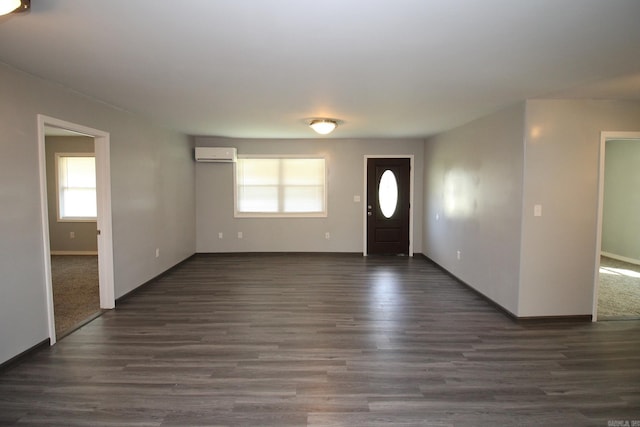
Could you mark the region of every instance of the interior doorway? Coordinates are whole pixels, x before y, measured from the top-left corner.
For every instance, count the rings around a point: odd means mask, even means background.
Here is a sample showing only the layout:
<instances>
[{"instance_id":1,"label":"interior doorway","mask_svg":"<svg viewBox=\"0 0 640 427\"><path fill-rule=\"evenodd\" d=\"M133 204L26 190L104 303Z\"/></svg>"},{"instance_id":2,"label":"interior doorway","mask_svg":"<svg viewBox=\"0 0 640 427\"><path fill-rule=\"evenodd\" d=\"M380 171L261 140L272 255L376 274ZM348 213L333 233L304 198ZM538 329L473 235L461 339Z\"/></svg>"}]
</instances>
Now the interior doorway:
<instances>
[{"instance_id":1,"label":"interior doorway","mask_svg":"<svg viewBox=\"0 0 640 427\"><path fill-rule=\"evenodd\" d=\"M594 281L593 320L623 320L640 318L640 261L635 254L640 252L640 244L637 244L640 231L640 221L635 213L640 207L640 196L636 196L637 183L629 182L633 180L640 180L640 174L634 159L640 158L640 132L602 132L600 151L598 213L597 226L596 253Z\"/></svg>"},{"instance_id":2,"label":"interior doorway","mask_svg":"<svg viewBox=\"0 0 640 427\"><path fill-rule=\"evenodd\" d=\"M55 327L57 341L100 314L97 236L97 226L95 154L95 138L58 128L45 126L45 141L49 234Z\"/></svg>"},{"instance_id":3,"label":"interior doorway","mask_svg":"<svg viewBox=\"0 0 640 427\"><path fill-rule=\"evenodd\" d=\"M45 116L38 114L38 124L39 158L43 243L45 285L47 300L47 313L49 322L49 337L52 346L57 341L52 279L51 246L49 220L49 210L58 208L49 204L47 190L46 141L47 132L51 133L53 128L62 133L68 133L92 138L94 142L96 190L96 223L97 245L97 264L99 288L99 301L100 309L112 309L115 305L113 273L113 262L111 212L109 134L103 131Z\"/></svg>"},{"instance_id":4,"label":"interior doorway","mask_svg":"<svg viewBox=\"0 0 640 427\"><path fill-rule=\"evenodd\" d=\"M364 191L365 197L364 210L364 229L363 254L366 256L370 254L389 254L413 256L413 215L414 179L414 157L410 155L365 155L364 160Z\"/></svg>"}]
</instances>

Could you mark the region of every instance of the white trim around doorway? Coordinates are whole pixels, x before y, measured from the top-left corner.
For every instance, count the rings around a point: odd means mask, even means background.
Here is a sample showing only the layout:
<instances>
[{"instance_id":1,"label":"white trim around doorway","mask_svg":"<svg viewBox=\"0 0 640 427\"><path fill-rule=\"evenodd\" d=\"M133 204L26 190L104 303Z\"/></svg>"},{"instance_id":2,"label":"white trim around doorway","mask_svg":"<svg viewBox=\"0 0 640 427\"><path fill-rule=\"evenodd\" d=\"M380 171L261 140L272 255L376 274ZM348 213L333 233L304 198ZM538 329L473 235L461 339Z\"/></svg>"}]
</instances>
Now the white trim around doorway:
<instances>
[{"instance_id":1,"label":"white trim around doorway","mask_svg":"<svg viewBox=\"0 0 640 427\"><path fill-rule=\"evenodd\" d=\"M46 127L54 127L94 138L95 144L96 172L97 202L98 253L100 302L100 309L113 309L115 305L112 229L110 171L110 133L39 114L37 119L40 184L41 212L42 221L44 266L48 325L49 336L51 345L56 343L55 325L51 271L51 256L49 234L45 145Z\"/></svg>"},{"instance_id":2,"label":"white trim around doorway","mask_svg":"<svg viewBox=\"0 0 640 427\"><path fill-rule=\"evenodd\" d=\"M601 253L603 216L604 194L605 155L606 151L606 142L610 140L623 140L627 139L640 140L640 132L627 132L601 131L598 178L598 200L597 215L596 238L596 246L594 262L594 277L593 294L592 321L596 322L597 318L599 291L599 272Z\"/></svg>"},{"instance_id":3,"label":"white trim around doorway","mask_svg":"<svg viewBox=\"0 0 640 427\"><path fill-rule=\"evenodd\" d=\"M406 158L410 159L410 197L409 220L409 256L413 258L414 252L414 240L413 236L414 232L414 189L415 185L414 180L414 155L364 155L363 179L364 185L362 201L363 209L363 256L368 256L367 249L367 168L368 159L375 158Z\"/></svg>"}]
</instances>

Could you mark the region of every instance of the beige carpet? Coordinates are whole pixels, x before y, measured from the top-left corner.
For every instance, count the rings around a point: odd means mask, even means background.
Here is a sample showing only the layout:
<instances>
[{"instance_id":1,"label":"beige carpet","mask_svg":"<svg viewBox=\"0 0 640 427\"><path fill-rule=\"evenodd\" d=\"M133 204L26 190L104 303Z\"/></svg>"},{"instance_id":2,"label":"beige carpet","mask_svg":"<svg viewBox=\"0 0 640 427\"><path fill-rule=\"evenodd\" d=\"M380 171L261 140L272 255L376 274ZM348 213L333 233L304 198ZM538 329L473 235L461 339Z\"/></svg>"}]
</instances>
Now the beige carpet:
<instances>
[{"instance_id":1,"label":"beige carpet","mask_svg":"<svg viewBox=\"0 0 640 427\"><path fill-rule=\"evenodd\" d=\"M640 265L631 264L605 257L601 257L601 261L599 277L598 308L598 317L600 320L633 318L640 318Z\"/></svg>"},{"instance_id":2,"label":"beige carpet","mask_svg":"<svg viewBox=\"0 0 640 427\"><path fill-rule=\"evenodd\" d=\"M83 323L89 318L100 312L99 298L98 265L97 256L62 256L56 255L52 257L52 277L55 321L57 338L64 336Z\"/></svg>"}]
</instances>

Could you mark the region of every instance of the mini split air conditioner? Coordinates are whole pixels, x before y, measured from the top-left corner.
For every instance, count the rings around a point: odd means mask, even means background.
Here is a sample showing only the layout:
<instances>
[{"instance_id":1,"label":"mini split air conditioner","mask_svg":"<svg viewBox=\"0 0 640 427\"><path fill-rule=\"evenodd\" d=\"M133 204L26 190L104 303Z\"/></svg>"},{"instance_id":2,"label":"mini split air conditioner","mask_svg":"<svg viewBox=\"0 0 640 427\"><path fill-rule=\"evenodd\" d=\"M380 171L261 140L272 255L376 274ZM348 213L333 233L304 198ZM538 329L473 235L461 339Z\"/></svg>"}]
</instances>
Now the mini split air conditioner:
<instances>
[{"instance_id":1,"label":"mini split air conditioner","mask_svg":"<svg viewBox=\"0 0 640 427\"><path fill-rule=\"evenodd\" d=\"M198 162L235 162L237 157L237 152L236 148L230 147L195 147L195 160Z\"/></svg>"}]
</instances>

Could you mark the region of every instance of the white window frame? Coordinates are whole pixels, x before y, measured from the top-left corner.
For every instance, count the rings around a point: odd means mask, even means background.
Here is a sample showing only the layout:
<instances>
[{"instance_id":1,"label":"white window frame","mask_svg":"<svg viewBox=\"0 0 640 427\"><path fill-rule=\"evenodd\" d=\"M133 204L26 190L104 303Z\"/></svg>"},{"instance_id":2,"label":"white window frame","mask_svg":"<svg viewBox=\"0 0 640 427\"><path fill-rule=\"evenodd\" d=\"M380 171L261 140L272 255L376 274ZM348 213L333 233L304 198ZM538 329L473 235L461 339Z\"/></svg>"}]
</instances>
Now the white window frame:
<instances>
[{"instance_id":1,"label":"white window frame","mask_svg":"<svg viewBox=\"0 0 640 427\"><path fill-rule=\"evenodd\" d=\"M238 155L238 159L320 159L324 160L324 189L323 202L324 210L321 212L293 212L289 213L285 212L240 212L238 209L238 195L237 166L234 162L233 173L234 199L234 217L237 218L324 218L328 217L328 163L325 156L303 155Z\"/></svg>"},{"instance_id":2,"label":"white window frame","mask_svg":"<svg viewBox=\"0 0 640 427\"><path fill-rule=\"evenodd\" d=\"M67 157L93 157L95 160L95 153L91 152L84 152L64 153L55 153L55 171L56 191L55 189L56 196L56 200L57 222L97 222L97 216L89 217L62 217L61 212L60 200L61 196L60 191L61 187L60 183L59 168L59 164L60 158ZM96 195L97 193L97 187L96 189Z\"/></svg>"}]
</instances>

